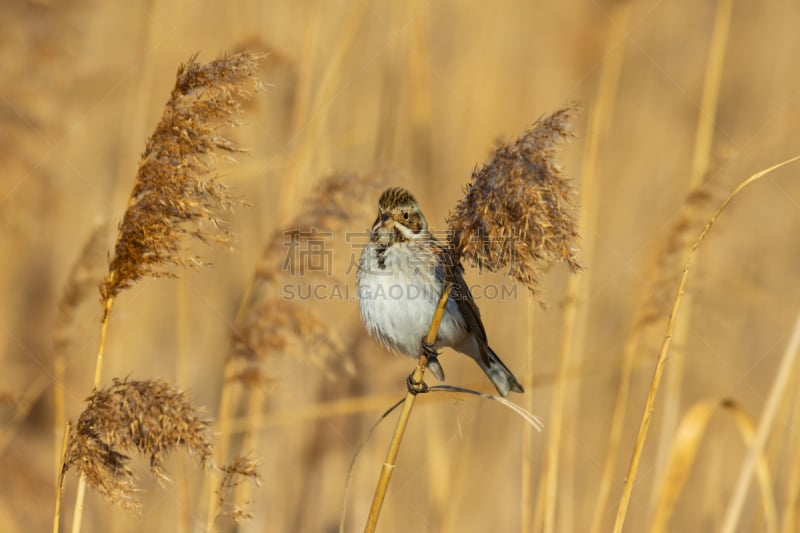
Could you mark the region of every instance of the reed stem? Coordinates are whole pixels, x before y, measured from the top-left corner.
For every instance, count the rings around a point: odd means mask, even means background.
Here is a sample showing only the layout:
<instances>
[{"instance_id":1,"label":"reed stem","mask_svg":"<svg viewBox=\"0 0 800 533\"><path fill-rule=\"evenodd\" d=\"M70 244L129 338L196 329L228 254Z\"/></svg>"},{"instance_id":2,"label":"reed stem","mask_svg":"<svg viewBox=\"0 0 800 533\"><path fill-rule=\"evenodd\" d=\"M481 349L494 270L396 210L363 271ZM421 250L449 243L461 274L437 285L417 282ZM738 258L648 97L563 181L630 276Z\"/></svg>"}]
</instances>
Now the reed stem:
<instances>
[{"instance_id":1,"label":"reed stem","mask_svg":"<svg viewBox=\"0 0 800 533\"><path fill-rule=\"evenodd\" d=\"M96 364L92 387L93 392L97 391L101 379L107 331L111 311L114 301L114 297L107 297L103 303L103 316L101 326L100 338L96 360ZM82 474L79 480L73 514L72 533L80 533L86 488L86 479Z\"/></svg>"},{"instance_id":2,"label":"reed stem","mask_svg":"<svg viewBox=\"0 0 800 533\"><path fill-rule=\"evenodd\" d=\"M64 471L64 465L66 456L69 434L70 434L71 426L69 420L65 425L60 452L59 469L57 476L54 516L53 521L53 533L59 533L60 529L60 512L61 506Z\"/></svg>"},{"instance_id":3,"label":"reed stem","mask_svg":"<svg viewBox=\"0 0 800 533\"><path fill-rule=\"evenodd\" d=\"M402 411L398 420L377 484L364 532L371 533L375 531L382 506L395 465L396 460L417 394L409 390L405 398ZM450 283L445 283L426 338L427 345L434 345L449 296L451 287ZM422 385L425 370L428 360L427 354L422 353L418 359L417 365L411 378L412 383L416 385Z\"/></svg>"},{"instance_id":4,"label":"reed stem","mask_svg":"<svg viewBox=\"0 0 800 533\"><path fill-rule=\"evenodd\" d=\"M800 155L798 155L755 173L738 185L711 217L693 244L688 254L668 320L642 416L638 433L618 508L613 533L621 533L625 520L634 484L653 413L655 401L663 373L673 333L677 313L680 308L691 263L700 245L721 214L742 190L771 172L796 161L800 160Z\"/></svg>"}]
</instances>

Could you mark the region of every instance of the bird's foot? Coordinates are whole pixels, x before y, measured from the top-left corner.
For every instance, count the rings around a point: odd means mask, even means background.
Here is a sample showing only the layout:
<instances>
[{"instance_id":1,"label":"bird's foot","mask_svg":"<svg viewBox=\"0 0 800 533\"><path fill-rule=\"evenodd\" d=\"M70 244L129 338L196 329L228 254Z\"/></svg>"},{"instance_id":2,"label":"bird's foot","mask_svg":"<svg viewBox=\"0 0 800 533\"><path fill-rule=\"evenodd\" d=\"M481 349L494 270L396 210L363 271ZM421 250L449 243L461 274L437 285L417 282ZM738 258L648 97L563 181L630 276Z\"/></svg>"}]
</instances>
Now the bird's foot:
<instances>
[{"instance_id":1,"label":"bird's foot","mask_svg":"<svg viewBox=\"0 0 800 533\"><path fill-rule=\"evenodd\" d=\"M429 388L427 384L423 381L416 382L414 378L415 372L412 372L407 378L407 384L408 392L414 395L421 393L425 393L429 392Z\"/></svg>"},{"instance_id":2,"label":"bird's foot","mask_svg":"<svg viewBox=\"0 0 800 533\"><path fill-rule=\"evenodd\" d=\"M440 353L435 349L434 345L427 342L427 337L423 337L421 341L421 345L422 353L429 359L436 359Z\"/></svg>"},{"instance_id":3,"label":"bird's foot","mask_svg":"<svg viewBox=\"0 0 800 533\"><path fill-rule=\"evenodd\" d=\"M421 346L422 354L426 356L427 360L427 368L438 380L443 381L444 379L444 372L438 361L439 352L435 349L434 345L427 342L427 337L423 337L421 341Z\"/></svg>"}]
</instances>

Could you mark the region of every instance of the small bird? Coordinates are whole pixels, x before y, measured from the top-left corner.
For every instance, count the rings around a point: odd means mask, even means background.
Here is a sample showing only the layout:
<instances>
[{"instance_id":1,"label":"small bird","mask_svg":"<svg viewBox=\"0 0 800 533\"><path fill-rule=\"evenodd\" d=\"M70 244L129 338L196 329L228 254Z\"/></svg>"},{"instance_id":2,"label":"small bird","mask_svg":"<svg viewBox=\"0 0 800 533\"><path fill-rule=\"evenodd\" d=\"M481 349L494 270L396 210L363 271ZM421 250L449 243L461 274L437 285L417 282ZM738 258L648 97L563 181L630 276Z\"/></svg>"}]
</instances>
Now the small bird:
<instances>
[{"instance_id":1,"label":"small bird","mask_svg":"<svg viewBox=\"0 0 800 533\"><path fill-rule=\"evenodd\" d=\"M362 251L357 274L358 296L362 320L368 332L392 350L417 357L424 348L429 355L428 368L440 381L444 379L444 372L438 361L436 349L443 347L450 347L472 358L483 370L503 397L510 391L523 393L524 389L512 373L489 346L479 310L463 277L463 268L460 264L450 268L450 256L445 247L431 235L425 218L416 200L408 190L395 186L383 192L379 200L378 215L372 227L369 242ZM424 338L427 334L445 282L450 281L452 286L436 341L432 347L424 347Z\"/></svg>"}]
</instances>

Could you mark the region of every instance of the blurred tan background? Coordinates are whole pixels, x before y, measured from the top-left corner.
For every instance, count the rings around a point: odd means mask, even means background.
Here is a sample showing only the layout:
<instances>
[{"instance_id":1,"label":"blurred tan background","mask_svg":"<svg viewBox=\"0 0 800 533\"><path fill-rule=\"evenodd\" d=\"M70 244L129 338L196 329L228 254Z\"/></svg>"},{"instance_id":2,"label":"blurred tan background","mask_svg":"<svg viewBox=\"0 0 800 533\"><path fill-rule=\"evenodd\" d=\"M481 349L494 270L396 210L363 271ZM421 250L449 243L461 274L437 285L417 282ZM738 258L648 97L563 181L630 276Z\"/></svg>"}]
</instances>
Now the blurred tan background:
<instances>
[{"instance_id":1,"label":"blurred tan background","mask_svg":"<svg viewBox=\"0 0 800 533\"><path fill-rule=\"evenodd\" d=\"M626 340L635 326L639 302L661 290L670 303L684 260L674 258L660 275L654 269L686 205L698 121L704 111L702 93L717 5L714 1L410 2L283 1L60 2L8 0L0 17L0 396L2 423L0 530L41 531L50 527L54 491L53 344L56 307L72 264L95 224L106 220L109 249L147 138L161 115L179 65L196 53L205 62L227 51L252 48L270 53L259 76L267 91L255 95L234 138L250 151L234 164L219 160L219 174L253 207L237 210L232 219L238 238L234 255L211 250L212 269L181 273L181 280L144 280L120 296L110 325L104 384L114 377L161 378L186 389L211 418L216 416L232 318L266 241L292 218L315 183L329 173L391 171L390 181L415 191L432 226L440 228L475 166L486 160L497 139L512 139L536 118L574 101L583 105L572 142L561 151L565 171L580 184L604 57L622 57L614 107L604 105L587 227L580 230L595 252L582 255L589 291L580 302L579 354L569 372L554 531L588 531L595 511ZM753 185L724 213L701 248L688 281L692 305L681 375L668 377L677 389L662 388L628 517L627 531L647 531L663 461L678 419L698 400L733 398L757 421L768 394L800 300L800 183L791 165ZM519 531L525 506L535 510L540 499L568 273L558 265L544 279L544 310L518 286L515 298L480 300L482 315L493 347L518 377L531 376L525 397L512 397L542 418L546 429L533 437L531 493L522 490L523 423L496 403L440 393L421 398L411 421L380 524L380 531ZM261 463L262 484L247 494L254 517L240 531L337 531L350 459L381 412L402 396L413 361L391 355L362 333L355 301L312 301L344 338L347 353L325 364L289 353L265 354L264 373L273 378L266 390L257 450L246 450ZM695 206L682 238L692 240L730 189L758 170L800 153L800 79L798 71L800 4L792 0L733 3L709 156L707 198ZM174 483L162 487L151 480L143 460L136 463L145 511L139 519L111 506L89 491L83 531L203 531L206 499L202 471L178 452L168 466ZM712 422L670 524L675 531L710 531L718 528L746 449L732 424L722 416ZM638 343L619 457L600 531L610 531L666 318L665 304ZM66 377L67 416L76 419L90 390L101 308L92 294L72 324ZM783 404L767 449L776 504L784 519L792 486L798 416L796 386ZM393 426L393 418L382 423L359 455L348 498L346 531L361 530ZM442 360L449 383L490 391L491 386L472 362L447 353ZM757 490L752 488L738 530L763 530ZM77 478L67 475L62 523L69 524ZM469 282L514 288L511 281L470 271ZM353 208L371 213L376 199L353 191ZM335 414L318 407L350 398L366 399ZM339 246L333 251L339 269L353 251ZM351 229L361 231L373 221L370 213ZM533 513L532 530L542 530L542 513ZM188 354L188 366L176 366L177 351ZM607 46L607 35L616 29L622 38ZM665 397L674 413L664 421ZM340 272L352 286L355 272Z\"/></svg>"}]
</instances>

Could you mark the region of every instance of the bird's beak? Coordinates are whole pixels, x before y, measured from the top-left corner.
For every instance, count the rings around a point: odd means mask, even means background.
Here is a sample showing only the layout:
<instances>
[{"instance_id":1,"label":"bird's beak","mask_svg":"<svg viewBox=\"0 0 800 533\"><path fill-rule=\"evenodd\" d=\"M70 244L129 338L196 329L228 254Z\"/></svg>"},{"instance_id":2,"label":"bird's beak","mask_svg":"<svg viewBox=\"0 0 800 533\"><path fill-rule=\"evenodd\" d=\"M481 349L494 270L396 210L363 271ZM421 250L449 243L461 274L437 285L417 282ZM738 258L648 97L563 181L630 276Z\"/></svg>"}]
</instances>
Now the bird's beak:
<instances>
[{"instance_id":1,"label":"bird's beak","mask_svg":"<svg viewBox=\"0 0 800 533\"><path fill-rule=\"evenodd\" d=\"M391 229L394 225L394 221L391 217L389 213L383 213L377 217L372 229L373 232L383 228L387 229Z\"/></svg>"},{"instance_id":2,"label":"bird's beak","mask_svg":"<svg viewBox=\"0 0 800 533\"><path fill-rule=\"evenodd\" d=\"M391 217L390 213L387 212L380 215L378 223L381 227L389 229L393 227L395 222Z\"/></svg>"}]
</instances>

